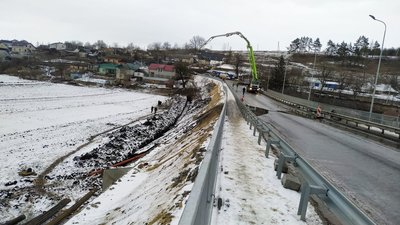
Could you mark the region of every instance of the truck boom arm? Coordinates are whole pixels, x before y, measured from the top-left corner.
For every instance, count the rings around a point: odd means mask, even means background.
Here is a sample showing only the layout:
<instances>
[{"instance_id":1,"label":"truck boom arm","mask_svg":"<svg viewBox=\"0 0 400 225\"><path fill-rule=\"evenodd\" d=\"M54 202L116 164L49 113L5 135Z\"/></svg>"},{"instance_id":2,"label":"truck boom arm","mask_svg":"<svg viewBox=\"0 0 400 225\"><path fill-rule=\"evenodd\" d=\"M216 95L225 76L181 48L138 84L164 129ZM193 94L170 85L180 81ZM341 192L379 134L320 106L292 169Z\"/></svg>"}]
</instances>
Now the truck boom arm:
<instances>
[{"instance_id":1,"label":"truck boom arm","mask_svg":"<svg viewBox=\"0 0 400 225\"><path fill-rule=\"evenodd\" d=\"M244 39L246 41L247 45L248 55L249 61L251 68L252 78L252 82L258 82L258 78L255 60L253 49L248 39L240 32L231 32L226 34L216 35L211 37L199 48L201 49L206 45L212 40L218 37L229 37L233 35L237 35Z\"/></svg>"}]
</instances>

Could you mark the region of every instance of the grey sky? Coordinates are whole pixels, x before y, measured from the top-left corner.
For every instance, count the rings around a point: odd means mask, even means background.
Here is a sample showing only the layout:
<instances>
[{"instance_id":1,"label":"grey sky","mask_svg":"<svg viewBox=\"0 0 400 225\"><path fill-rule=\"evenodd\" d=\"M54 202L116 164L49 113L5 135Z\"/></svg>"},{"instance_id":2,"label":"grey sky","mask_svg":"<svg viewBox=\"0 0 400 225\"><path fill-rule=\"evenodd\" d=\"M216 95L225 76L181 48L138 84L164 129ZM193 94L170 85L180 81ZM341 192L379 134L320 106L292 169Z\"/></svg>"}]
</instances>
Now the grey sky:
<instances>
[{"instance_id":1,"label":"grey sky","mask_svg":"<svg viewBox=\"0 0 400 225\"><path fill-rule=\"evenodd\" d=\"M314 39L319 36L324 49L329 38L335 42L354 42L361 35L365 35L371 40L381 42L384 28L383 24L373 20L367 15L371 14L387 23L388 28L384 47L400 47L400 0L333 0L329 1L319 0L239 0L136 0L0 0L1 9L0 18L0 39L26 39L34 44L76 40L93 43L97 40L102 40L111 45L115 43L124 46L131 42L143 48L153 42L170 42L173 46L176 42L180 46L189 41L195 34L207 39L213 35L236 31L241 31L251 42L255 50L277 50L279 41L280 50L285 50L293 39L303 36L308 36ZM206 47L216 49L230 48L241 50L245 50L245 43L238 37L216 39Z\"/></svg>"}]
</instances>

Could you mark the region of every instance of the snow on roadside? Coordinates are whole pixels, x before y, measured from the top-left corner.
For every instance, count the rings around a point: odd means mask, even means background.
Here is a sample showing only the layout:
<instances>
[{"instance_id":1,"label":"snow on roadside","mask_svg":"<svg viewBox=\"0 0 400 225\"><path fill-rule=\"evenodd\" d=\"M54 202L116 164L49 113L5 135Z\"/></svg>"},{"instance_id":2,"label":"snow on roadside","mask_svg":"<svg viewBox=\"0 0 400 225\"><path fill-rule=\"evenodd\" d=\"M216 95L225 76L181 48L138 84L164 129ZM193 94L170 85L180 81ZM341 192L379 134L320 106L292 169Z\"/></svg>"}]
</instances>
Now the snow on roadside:
<instances>
[{"instance_id":1,"label":"snow on roadside","mask_svg":"<svg viewBox=\"0 0 400 225\"><path fill-rule=\"evenodd\" d=\"M131 170L116 183L98 197L92 200L85 209L69 220L66 224L176 224L179 220L185 202L189 194L200 163L213 130L213 125L219 115L218 110L209 112L205 117L203 113L205 106L199 107L195 104L189 106L187 112L183 118L178 123L177 127L168 132L156 142L160 145L149 154L132 165L133 169ZM202 85L207 85L205 81Z\"/></svg>"},{"instance_id":2,"label":"snow on roadside","mask_svg":"<svg viewBox=\"0 0 400 225\"><path fill-rule=\"evenodd\" d=\"M228 116L225 122L224 133L220 162L221 169L217 178L217 191L216 196L222 198L224 203L220 211L214 207L213 214L212 224L279 224L286 225L309 224L311 225L322 224L322 222L312 206L309 205L307 211L307 222L303 222L297 214L298 205L300 200L300 193L283 188L281 181L276 178L276 174L274 170L274 162L275 156L271 153L269 158L265 158L265 144L258 145L256 137L252 136L252 132L244 119L238 115L238 109L233 110L231 106L235 104L228 104L230 107ZM228 101L234 101L233 97L230 92Z\"/></svg>"}]
</instances>

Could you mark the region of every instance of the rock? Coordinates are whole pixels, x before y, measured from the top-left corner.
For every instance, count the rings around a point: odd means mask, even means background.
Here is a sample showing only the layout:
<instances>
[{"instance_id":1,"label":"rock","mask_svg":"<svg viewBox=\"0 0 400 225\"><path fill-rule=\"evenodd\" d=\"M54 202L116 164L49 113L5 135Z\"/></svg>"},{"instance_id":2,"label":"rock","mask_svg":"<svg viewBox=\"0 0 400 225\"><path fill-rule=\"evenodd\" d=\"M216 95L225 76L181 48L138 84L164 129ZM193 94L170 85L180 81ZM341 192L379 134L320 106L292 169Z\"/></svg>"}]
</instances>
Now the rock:
<instances>
[{"instance_id":1,"label":"rock","mask_svg":"<svg viewBox=\"0 0 400 225\"><path fill-rule=\"evenodd\" d=\"M299 191L301 186L301 184L298 178L290 174L285 174L281 180L281 182L284 188L290 189L295 191Z\"/></svg>"},{"instance_id":2,"label":"rock","mask_svg":"<svg viewBox=\"0 0 400 225\"><path fill-rule=\"evenodd\" d=\"M222 206L222 198L218 197L218 203L217 204L218 210L220 210Z\"/></svg>"},{"instance_id":3,"label":"rock","mask_svg":"<svg viewBox=\"0 0 400 225\"><path fill-rule=\"evenodd\" d=\"M17 181L11 181L6 183L5 182L5 186L10 186L18 184L17 183Z\"/></svg>"},{"instance_id":4,"label":"rock","mask_svg":"<svg viewBox=\"0 0 400 225\"><path fill-rule=\"evenodd\" d=\"M37 175L33 169L32 168L28 168L28 169L23 170L17 173L21 176L26 176Z\"/></svg>"}]
</instances>

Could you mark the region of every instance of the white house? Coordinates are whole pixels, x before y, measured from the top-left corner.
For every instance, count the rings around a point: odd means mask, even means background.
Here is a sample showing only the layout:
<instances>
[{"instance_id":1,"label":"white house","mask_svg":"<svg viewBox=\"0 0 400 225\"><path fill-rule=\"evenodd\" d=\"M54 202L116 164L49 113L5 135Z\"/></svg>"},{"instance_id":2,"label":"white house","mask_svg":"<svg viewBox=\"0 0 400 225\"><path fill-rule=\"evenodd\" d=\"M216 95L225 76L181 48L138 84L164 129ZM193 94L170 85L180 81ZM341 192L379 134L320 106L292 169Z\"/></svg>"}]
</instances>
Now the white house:
<instances>
[{"instance_id":1,"label":"white house","mask_svg":"<svg viewBox=\"0 0 400 225\"><path fill-rule=\"evenodd\" d=\"M37 50L36 49L32 44L28 42L23 40L24 41L13 41L11 49L11 53L18 55L30 55L33 51Z\"/></svg>"},{"instance_id":2,"label":"white house","mask_svg":"<svg viewBox=\"0 0 400 225\"><path fill-rule=\"evenodd\" d=\"M66 44L59 42L55 43L53 43L49 45L49 49L64 50L66 50L67 46L66 48Z\"/></svg>"}]
</instances>

